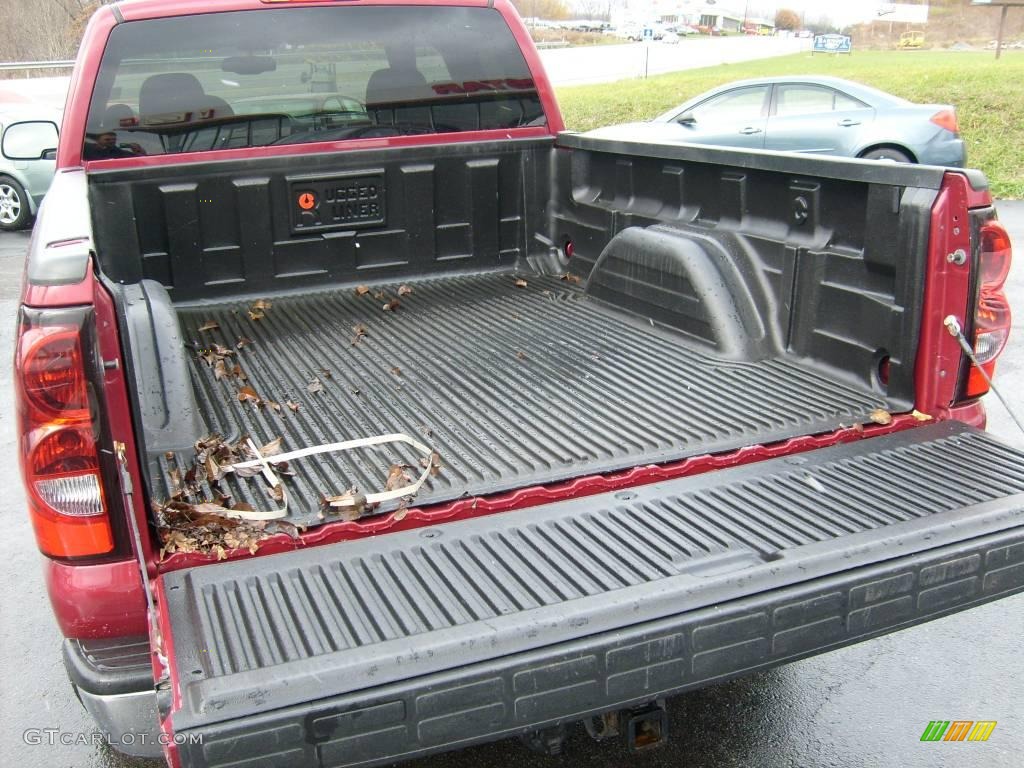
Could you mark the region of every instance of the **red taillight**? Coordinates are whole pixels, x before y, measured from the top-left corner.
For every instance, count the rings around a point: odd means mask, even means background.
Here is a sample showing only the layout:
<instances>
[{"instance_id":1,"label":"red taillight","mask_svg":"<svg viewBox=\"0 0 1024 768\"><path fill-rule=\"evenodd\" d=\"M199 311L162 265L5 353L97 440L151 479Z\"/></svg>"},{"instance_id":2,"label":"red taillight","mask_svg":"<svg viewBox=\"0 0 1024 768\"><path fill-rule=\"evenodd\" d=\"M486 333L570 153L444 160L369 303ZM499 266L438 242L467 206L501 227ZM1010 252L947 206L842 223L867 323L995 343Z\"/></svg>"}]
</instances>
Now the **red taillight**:
<instances>
[{"instance_id":1,"label":"red taillight","mask_svg":"<svg viewBox=\"0 0 1024 768\"><path fill-rule=\"evenodd\" d=\"M934 114L930 119L931 122L953 133L959 133L958 121L954 110L942 110Z\"/></svg>"},{"instance_id":2,"label":"red taillight","mask_svg":"<svg viewBox=\"0 0 1024 768\"><path fill-rule=\"evenodd\" d=\"M979 291L974 320L974 350L977 361L990 377L994 372L996 359L1006 346L1012 322L1011 311L1003 288L1011 266L1012 250L1009 237L1004 227L997 220L990 220L980 227L980 251L978 267ZM986 393L990 387L976 366L972 365L965 389L966 397L977 397Z\"/></svg>"},{"instance_id":3,"label":"red taillight","mask_svg":"<svg viewBox=\"0 0 1024 768\"><path fill-rule=\"evenodd\" d=\"M52 416L62 418L77 418L88 415L87 390L78 329L70 329L62 326L50 327L42 326L26 330L20 341L25 350L23 358L22 381L26 396L31 406Z\"/></svg>"},{"instance_id":4,"label":"red taillight","mask_svg":"<svg viewBox=\"0 0 1024 768\"><path fill-rule=\"evenodd\" d=\"M980 252L979 275L980 285L997 291L1002 288L1009 273L1012 255L1012 248L1009 236L1005 229L998 221L992 220L983 225L980 230L980 239L981 243Z\"/></svg>"},{"instance_id":5,"label":"red taillight","mask_svg":"<svg viewBox=\"0 0 1024 768\"><path fill-rule=\"evenodd\" d=\"M89 402L89 389L82 342L81 323L82 311L61 310L50 314L61 322L47 322L46 314L26 312L21 325L16 352L16 386L21 444L22 467L33 524L40 549L45 554L57 557L79 557L106 554L114 548L114 541L104 499L99 466L98 443Z\"/></svg>"}]
</instances>

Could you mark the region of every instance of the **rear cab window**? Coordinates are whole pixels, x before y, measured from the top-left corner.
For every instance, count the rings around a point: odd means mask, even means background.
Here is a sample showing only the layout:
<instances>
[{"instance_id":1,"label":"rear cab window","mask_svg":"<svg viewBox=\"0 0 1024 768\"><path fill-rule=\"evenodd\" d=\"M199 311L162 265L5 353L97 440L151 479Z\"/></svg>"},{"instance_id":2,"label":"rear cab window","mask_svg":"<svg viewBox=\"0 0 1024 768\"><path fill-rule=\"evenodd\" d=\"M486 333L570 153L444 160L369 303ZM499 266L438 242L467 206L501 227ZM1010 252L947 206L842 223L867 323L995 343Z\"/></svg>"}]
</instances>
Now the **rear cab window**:
<instances>
[{"instance_id":1,"label":"rear cab window","mask_svg":"<svg viewBox=\"0 0 1024 768\"><path fill-rule=\"evenodd\" d=\"M228 12L127 22L113 28L104 52L88 116L82 159L95 160L311 142L545 126L546 120L537 89L517 43L501 14L492 8L434 7L330 7Z\"/></svg>"}]
</instances>

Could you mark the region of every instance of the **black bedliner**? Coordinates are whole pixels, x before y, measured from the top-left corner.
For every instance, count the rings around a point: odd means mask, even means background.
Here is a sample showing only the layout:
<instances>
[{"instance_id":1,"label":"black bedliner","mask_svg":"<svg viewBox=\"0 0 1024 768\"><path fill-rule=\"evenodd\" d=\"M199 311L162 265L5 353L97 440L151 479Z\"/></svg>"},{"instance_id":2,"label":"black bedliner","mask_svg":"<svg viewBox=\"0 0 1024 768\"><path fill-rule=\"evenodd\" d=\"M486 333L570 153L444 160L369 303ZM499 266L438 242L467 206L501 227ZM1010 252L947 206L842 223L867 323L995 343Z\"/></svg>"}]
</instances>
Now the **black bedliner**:
<instances>
[{"instance_id":1,"label":"black bedliner","mask_svg":"<svg viewBox=\"0 0 1024 768\"><path fill-rule=\"evenodd\" d=\"M511 271L412 281L397 310L384 312L380 294L399 299L399 285L377 285L361 296L352 288L276 297L259 321L248 317L252 300L177 308L184 338L192 342L191 379L208 430L235 440L246 433L261 444L282 435L284 450L402 431L437 448L444 468L416 497L417 505L494 492L832 430L840 426L868 421L872 409L890 407L888 399L782 355L759 361L730 361L697 351L680 333L597 301L567 280L524 273L520 287ZM382 489L390 464L405 462L418 469L418 455L410 450L379 449L312 457L293 463L298 476L288 482L292 522L316 523L321 494L332 495L356 485L363 493ZM200 360L197 347L214 343L233 347L241 337L253 340L234 356L249 380L216 379L214 369ZM222 482L232 497L265 509L269 505L260 478ZM169 497L167 457L157 452L151 457L154 498ZM282 406L279 411L237 399L241 385ZM178 451L178 466L190 466L192 450ZM310 394L308 384L316 378L324 390ZM284 406L288 399L301 404L296 413ZM212 321L220 327L209 331L198 330ZM366 326L357 341L354 326Z\"/></svg>"},{"instance_id":2,"label":"black bedliner","mask_svg":"<svg viewBox=\"0 0 1024 768\"><path fill-rule=\"evenodd\" d=\"M973 429L945 422L814 452L613 493L342 544L176 572L162 577L162 595L181 706L170 715L174 731L203 735L202 745L188 745L189 765L248 765L248 759L282 765L367 765L458 746L643 701L913 624L1024 589L1024 455Z\"/></svg>"}]
</instances>

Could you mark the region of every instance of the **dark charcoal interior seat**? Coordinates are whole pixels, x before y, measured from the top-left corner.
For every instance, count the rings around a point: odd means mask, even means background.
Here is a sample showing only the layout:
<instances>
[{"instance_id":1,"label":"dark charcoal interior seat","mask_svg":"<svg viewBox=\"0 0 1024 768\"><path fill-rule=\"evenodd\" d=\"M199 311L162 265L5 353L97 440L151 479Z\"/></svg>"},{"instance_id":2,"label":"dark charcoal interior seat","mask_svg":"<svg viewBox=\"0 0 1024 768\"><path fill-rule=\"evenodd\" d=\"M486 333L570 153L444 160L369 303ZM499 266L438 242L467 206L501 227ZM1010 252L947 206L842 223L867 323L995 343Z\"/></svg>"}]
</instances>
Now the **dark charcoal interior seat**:
<instances>
[{"instance_id":1,"label":"dark charcoal interior seat","mask_svg":"<svg viewBox=\"0 0 1024 768\"><path fill-rule=\"evenodd\" d=\"M193 75L185 73L165 73L151 76L144 81L140 90L139 101L139 115L142 123L150 122L157 116L173 114L188 114L190 122L215 118L233 116L233 111L226 101L220 98L206 93L198 79Z\"/></svg>"}]
</instances>

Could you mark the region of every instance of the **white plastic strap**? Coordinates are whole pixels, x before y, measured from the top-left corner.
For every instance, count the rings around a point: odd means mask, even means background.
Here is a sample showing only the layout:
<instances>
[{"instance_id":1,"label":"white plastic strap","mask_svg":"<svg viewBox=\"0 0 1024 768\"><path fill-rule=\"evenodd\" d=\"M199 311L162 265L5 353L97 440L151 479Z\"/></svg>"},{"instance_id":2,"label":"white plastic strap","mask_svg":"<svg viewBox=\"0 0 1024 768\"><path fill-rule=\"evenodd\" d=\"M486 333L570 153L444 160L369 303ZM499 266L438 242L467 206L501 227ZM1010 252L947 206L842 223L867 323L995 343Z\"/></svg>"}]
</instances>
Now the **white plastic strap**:
<instances>
[{"instance_id":1,"label":"white plastic strap","mask_svg":"<svg viewBox=\"0 0 1024 768\"><path fill-rule=\"evenodd\" d=\"M392 443L407 443L428 458L425 469L416 481L396 489L365 495L365 503L369 506L416 494L430 475L432 467L431 457L433 453L432 449L408 435L401 433L388 434L304 448L276 455L272 457L274 463L290 461L315 455L345 451ZM250 448L258 458L224 467L225 471L260 468L263 476L271 487L281 483L267 460L251 440L247 441ZM267 520L285 516L287 512L287 496L284 496L284 509L271 512L235 512L238 516L248 519ZM329 503L333 507L350 507L356 505L356 498L343 498Z\"/></svg>"}]
</instances>

